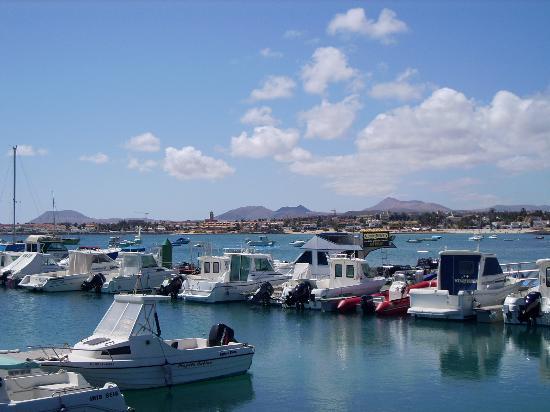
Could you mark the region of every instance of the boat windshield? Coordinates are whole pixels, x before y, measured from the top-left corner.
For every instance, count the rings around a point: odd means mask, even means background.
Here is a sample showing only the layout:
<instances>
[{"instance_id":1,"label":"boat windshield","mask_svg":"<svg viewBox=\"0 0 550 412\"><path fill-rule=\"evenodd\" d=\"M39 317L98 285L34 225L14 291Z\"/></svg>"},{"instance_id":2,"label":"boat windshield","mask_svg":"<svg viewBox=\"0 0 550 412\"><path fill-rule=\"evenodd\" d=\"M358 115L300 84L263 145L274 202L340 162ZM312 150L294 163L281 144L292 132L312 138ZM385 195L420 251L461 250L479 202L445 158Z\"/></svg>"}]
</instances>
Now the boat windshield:
<instances>
[{"instance_id":1,"label":"boat windshield","mask_svg":"<svg viewBox=\"0 0 550 412\"><path fill-rule=\"evenodd\" d=\"M154 305L147 305L115 301L111 306L95 330L93 335L120 338L126 339L131 336L146 335L151 335L153 332L152 316L154 309Z\"/></svg>"}]
</instances>

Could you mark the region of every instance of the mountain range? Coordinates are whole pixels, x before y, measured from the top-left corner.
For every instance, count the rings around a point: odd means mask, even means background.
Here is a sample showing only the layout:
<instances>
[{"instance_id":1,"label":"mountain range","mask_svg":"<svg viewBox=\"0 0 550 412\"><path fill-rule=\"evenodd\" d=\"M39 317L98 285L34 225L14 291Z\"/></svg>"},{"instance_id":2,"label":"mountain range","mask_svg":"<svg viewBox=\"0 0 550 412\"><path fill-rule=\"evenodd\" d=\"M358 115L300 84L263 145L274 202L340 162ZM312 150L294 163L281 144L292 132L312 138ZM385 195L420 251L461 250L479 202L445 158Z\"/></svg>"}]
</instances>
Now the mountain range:
<instances>
[{"instance_id":1,"label":"mountain range","mask_svg":"<svg viewBox=\"0 0 550 412\"><path fill-rule=\"evenodd\" d=\"M294 218L312 216L326 215L328 213L322 212L314 212L301 205L294 207L285 206L280 208L275 211L269 209L262 206L247 206L234 209L217 216L216 219L229 221L246 220L269 219L273 219Z\"/></svg>"},{"instance_id":2,"label":"mountain range","mask_svg":"<svg viewBox=\"0 0 550 412\"><path fill-rule=\"evenodd\" d=\"M60 210L55 212L55 222L58 223L76 224L99 223L116 223L124 219L119 218L113 218L105 219L91 218L77 211L71 210ZM36 218L30 221L29 223L44 224L53 223L54 215L54 211L46 211Z\"/></svg>"}]
</instances>

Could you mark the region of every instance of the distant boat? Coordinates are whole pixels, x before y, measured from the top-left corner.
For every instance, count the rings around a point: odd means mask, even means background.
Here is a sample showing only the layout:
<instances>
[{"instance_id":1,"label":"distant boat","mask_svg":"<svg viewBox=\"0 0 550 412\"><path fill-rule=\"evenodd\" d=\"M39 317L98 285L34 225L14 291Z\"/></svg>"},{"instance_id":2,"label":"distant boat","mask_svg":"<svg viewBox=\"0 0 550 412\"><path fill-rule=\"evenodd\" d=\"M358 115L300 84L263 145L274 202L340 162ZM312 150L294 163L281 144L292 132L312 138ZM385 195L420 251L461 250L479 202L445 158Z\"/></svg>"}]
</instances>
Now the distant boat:
<instances>
[{"instance_id":1,"label":"distant boat","mask_svg":"<svg viewBox=\"0 0 550 412\"><path fill-rule=\"evenodd\" d=\"M496 235L491 235L487 238L492 239L496 239L499 237Z\"/></svg>"},{"instance_id":2,"label":"distant boat","mask_svg":"<svg viewBox=\"0 0 550 412\"><path fill-rule=\"evenodd\" d=\"M482 235L475 235L473 236L468 238L468 240L473 241L480 241L484 238L483 237Z\"/></svg>"},{"instance_id":3,"label":"distant boat","mask_svg":"<svg viewBox=\"0 0 550 412\"><path fill-rule=\"evenodd\" d=\"M295 247L300 247L302 246L307 242L303 240L296 240L288 243L291 245Z\"/></svg>"},{"instance_id":4,"label":"distant boat","mask_svg":"<svg viewBox=\"0 0 550 412\"><path fill-rule=\"evenodd\" d=\"M410 243L418 243L422 242L422 239L418 239L410 238L412 239L408 239L407 242Z\"/></svg>"},{"instance_id":5,"label":"distant boat","mask_svg":"<svg viewBox=\"0 0 550 412\"><path fill-rule=\"evenodd\" d=\"M246 242L248 246L268 247L273 246L276 242L272 240L269 240L267 236L263 235L259 236L259 239L255 240L248 239Z\"/></svg>"},{"instance_id":6,"label":"distant boat","mask_svg":"<svg viewBox=\"0 0 550 412\"><path fill-rule=\"evenodd\" d=\"M190 242L190 239L185 237L180 237L175 240L171 242L172 246L179 246L187 244Z\"/></svg>"},{"instance_id":7,"label":"distant boat","mask_svg":"<svg viewBox=\"0 0 550 412\"><path fill-rule=\"evenodd\" d=\"M80 238L76 237L63 237L62 239L62 243L66 245L78 245L80 241Z\"/></svg>"},{"instance_id":8,"label":"distant boat","mask_svg":"<svg viewBox=\"0 0 550 412\"><path fill-rule=\"evenodd\" d=\"M545 236L539 235L534 238L540 240L544 239L544 237Z\"/></svg>"}]
</instances>

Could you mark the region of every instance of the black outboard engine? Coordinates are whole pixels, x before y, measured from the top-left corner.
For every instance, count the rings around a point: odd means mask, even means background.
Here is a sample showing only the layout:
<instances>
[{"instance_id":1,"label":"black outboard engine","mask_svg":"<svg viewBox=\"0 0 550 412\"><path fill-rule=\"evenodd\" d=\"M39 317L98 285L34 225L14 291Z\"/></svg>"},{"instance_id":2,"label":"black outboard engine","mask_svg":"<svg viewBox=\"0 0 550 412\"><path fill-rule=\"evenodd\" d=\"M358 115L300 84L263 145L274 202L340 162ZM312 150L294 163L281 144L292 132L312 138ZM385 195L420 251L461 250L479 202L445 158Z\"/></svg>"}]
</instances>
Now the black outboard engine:
<instances>
[{"instance_id":1,"label":"black outboard engine","mask_svg":"<svg viewBox=\"0 0 550 412\"><path fill-rule=\"evenodd\" d=\"M360 304L363 314L374 314L375 312L376 307L373 296L367 295L363 295L362 297L361 295L361 300Z\"/></svg>"},{"instance_id":2,"label":"black outboard engine","mask_svg":"<svg viewBox=\"0 0 550 412\"><path fill-rule=\"evenodd\" d=\"M249 296L249 301L254 304L259 304L268 305L271 300L271 296L274 291L274 289L270 282L263 282L253 295Z\"/></svg>"},{"instance_id":3,"label":"black outboard engine","mask_svg":"<svg viewBox=\"0 0 550 412\"><path fill-rule=\"evenodd\" d=\"M302 282L295 286L288 294L285 299L285 306L295 306L299 309L303 309L305 304L310 300L311 296L311 292L312 288L309 282L305 281L307 282Z\"/></svg>"},{"instance_id":4,"label":"black outboard engine","mask_svg":"<svg viewBox=\"0 0 550 412\"><path fill-rule=\"evenodd\" d=\"M518 320L521 322L536 323L536 318L540 316L541 300L542 297L540 292L530 292L525 299L525 305L521 305L518 315Z\"/></svg>"},{"instance_id":5,"label":"black outboard engine","mask_svg":"<svg viewBox=\"0 0 550 412\"><path fill-rule=\"evenodd\" d=\"M8 280L8 276L11 274L11 270L7 270L3 272L2 272L0 276L0 283L2 286L6 286L7 280Z\"/></svg>"},{"instance_id":6,"label":"black outboard engine","mask_svg":"<svg viewBox=\"0 0 550 412\"><path fill-rule=\"evenodd\" d=\"M178 275L169 282L167 286L161 285L159 289L159 294L165 296L169 296L173 299L177 299L177 296L182 286L184 279L183 275Z\"/></svg>"},{"instance_id":7,"label":"black outboard engine","mask_svg":"<svg viewBox=\"0 0 550 412\"><path fill-rule=\"evenodd\" d=\"M101 292L102 285L104 284L106 280L105 276L101 273L98 273L94 275L90 281L86 280L81 285L81 290L85 291L89 291L94 290L96 294Z\"/></svg>"},{"instance_id":8,"label":"black outboard engine","mask_svg":"<svg viewBox=\"0 0 550 412\"><path fill-rule=\"evenodd\" d=\"M226 345L230 342L237 342L234 336L234 330L226 325L224 324L217 324L212 326L209 334L208 343L208 347Z\"/></svg>"}]
</instances>

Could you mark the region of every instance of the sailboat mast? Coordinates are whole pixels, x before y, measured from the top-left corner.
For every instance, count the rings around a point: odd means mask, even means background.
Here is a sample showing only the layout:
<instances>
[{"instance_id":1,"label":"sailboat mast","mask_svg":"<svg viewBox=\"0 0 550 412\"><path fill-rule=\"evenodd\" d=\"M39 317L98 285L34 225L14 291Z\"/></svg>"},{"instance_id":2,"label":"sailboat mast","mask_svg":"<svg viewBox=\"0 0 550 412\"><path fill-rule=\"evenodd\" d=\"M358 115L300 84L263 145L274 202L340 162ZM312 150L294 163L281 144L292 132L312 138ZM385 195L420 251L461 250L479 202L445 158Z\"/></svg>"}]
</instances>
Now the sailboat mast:
<instances>
[{"instance_id":1,"label":"sailboat mast","mask_svg":"<svg viewBox=\"0 0 550 412\"><path fill-rule=\"evenodd\" d=\"M16 239L16 155L17 145L12 147L13 151L13 215L12 236L12 243L14 243L15 245Z\"/></svg>"},{"instance_id":2,"label":"sailboat mast","mask_svg":"<svg viewBox=\"0 0 550 412\"><path fill-rule=\"evenodd\" d=\"M56 228L55 213L55 199L53 189L52 191L52 205L53 223L53 227L54 233L56 232Z\"/></svg>"}]
</instances>

